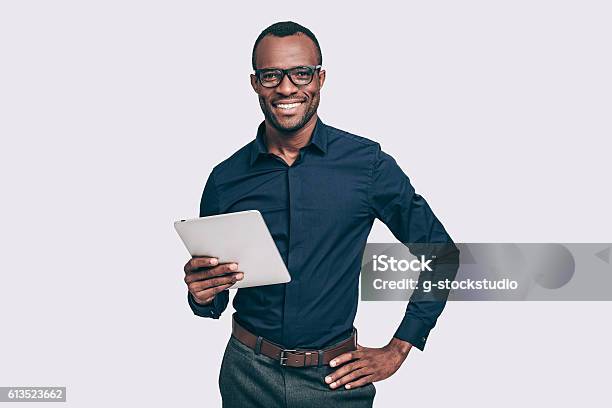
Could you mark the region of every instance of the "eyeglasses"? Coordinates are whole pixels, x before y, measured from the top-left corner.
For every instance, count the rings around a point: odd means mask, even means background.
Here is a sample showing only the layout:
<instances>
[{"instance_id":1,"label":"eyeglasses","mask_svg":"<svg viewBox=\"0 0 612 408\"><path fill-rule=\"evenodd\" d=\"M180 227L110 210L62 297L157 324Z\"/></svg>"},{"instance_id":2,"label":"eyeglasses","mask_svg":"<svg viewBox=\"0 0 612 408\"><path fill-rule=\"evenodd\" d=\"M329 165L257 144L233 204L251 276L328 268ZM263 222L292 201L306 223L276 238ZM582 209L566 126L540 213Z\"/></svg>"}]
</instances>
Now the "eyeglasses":
<instances>
[{"instance_id":1,"label":"eyeglasses","mask_svg":"<svg viewBox=\"0 0 612 408\"><path fill-rule=\"evenodd\" d=\"M304 86L310 84L313 79L315 71L322 69L320 64L315 66L300 66L287 69L269 68L255 70L255 74L261 85L267 88L273 88L279 85L282 81L285 75L287 75L292 83L297 86Z\"/></svg>"}]
</instances>

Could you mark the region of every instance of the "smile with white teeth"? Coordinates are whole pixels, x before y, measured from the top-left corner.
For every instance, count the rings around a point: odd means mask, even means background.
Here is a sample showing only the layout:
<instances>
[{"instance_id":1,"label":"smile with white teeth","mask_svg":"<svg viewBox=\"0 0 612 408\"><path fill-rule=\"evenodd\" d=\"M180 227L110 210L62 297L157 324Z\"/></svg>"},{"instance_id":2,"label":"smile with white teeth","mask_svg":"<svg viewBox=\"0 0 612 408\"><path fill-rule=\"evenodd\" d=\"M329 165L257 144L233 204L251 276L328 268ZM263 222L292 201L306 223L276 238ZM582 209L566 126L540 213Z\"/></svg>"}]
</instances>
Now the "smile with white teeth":
<instances>
[{"instance_id":1,"label":"smile with white teeth","mask_svg":"<svg viewBox=\"0 0 612 408\"><path fill-rule=\"evenodd\" d=\"M297 103L283 104L281 103L274 105L278 108L288 110L296 107L300 105L303 102L295 102Z\"/></svg>"}]
</instances>

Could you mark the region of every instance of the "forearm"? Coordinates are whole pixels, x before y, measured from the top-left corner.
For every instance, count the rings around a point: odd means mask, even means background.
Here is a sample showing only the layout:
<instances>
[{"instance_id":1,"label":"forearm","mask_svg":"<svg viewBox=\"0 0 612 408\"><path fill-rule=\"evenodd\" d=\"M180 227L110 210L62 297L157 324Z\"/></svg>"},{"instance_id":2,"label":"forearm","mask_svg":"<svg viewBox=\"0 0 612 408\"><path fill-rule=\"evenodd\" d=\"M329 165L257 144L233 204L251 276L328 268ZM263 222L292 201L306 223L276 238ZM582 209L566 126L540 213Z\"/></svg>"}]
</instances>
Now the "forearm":
<instances>
[{"instance_id":1,"label":"forearm","mask_svg":"<svg viewBox=\"0 0 612 408\"><path fill-rule=\"evenodd\" d=\"M429 334L435 325L444 308L449 294L448 290L437 288L436 282L455 279L459 264L459 250L452 242L445 244L420 244L416 246L411 246L411 252L416 255L416 253L423 254L429 259L434 259L431 272L422 272L419 278L418 288L412 295L404 317L394 336L399 339L406 341L419 349L423 350ZM430 284L430 290L424 290L425 283Z\"/></svg>"}]
</instances>

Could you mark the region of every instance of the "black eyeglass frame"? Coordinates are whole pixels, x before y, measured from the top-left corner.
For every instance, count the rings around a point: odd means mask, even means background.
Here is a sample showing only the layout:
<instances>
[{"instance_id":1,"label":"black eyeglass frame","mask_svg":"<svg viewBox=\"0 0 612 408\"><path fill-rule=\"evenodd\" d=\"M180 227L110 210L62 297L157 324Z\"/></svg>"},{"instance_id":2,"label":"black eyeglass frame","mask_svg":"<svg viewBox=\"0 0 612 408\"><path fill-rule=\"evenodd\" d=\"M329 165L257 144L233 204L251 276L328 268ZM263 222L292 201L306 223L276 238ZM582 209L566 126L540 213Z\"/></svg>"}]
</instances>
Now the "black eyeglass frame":
<instances>
[{"instance_id":1,"label":"black eyeglass frame","mask_svg":"<svg viewBox=\"0 0 612 408\"><path fill-rule=\"evenodd\" d=\"M314 78L314 74L322 68L322 65L303 65L285 69L275 68L271 68L257 69L254 71L257 79L262 86L266 88L274 88L281 84L285 76L288 76L290 81L296 86L306 86L310 84ZM309 82L304 84L296 84L289 73L298 69L302 69L307 68L313 70L311 78ZM273 71L277 71L283 73L279 81L276 85L272 86L266 86L262 81L260 75L263 73L270 72Z\"/></svg>"}]
</instances>

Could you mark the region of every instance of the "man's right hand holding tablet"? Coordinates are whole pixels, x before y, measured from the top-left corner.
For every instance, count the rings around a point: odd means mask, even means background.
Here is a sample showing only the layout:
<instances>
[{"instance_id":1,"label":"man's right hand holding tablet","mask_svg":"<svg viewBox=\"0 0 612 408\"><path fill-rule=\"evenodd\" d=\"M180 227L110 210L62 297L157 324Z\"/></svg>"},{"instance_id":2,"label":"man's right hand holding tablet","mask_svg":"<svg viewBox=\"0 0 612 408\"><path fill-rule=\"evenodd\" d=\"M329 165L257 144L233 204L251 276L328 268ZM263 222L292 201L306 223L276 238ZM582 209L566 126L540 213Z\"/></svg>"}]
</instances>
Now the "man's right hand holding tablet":
<instances>
[{"instance_id":1,"label":"man's right hand holding tablet","mask_svg":"<svg viewBox=\"0 0 612 408\"><path fill-rule=\"evenodd\" d=\"M188 289L197 304L204 305L209 305L217 294L230 287L238 281L244 278L243 272L238 272L238 263L229 263L219 264L218 259L213 257L194 257L185 264L184 269L186 275L184 280L188 287Z\"/></svg>"}]
</instances>

